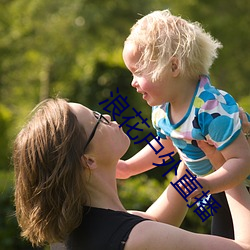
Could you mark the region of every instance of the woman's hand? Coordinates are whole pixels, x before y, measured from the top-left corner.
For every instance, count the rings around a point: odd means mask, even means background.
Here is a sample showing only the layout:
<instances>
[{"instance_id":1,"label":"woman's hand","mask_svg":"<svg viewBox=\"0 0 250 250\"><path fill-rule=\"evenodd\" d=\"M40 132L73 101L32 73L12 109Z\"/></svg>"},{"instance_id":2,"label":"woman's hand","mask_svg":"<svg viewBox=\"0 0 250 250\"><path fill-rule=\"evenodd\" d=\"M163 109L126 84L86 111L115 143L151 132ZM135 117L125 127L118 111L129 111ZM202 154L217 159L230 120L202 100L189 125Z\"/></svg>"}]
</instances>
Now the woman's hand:
<instances>
[{"instance_id":1,"label":"woman's hand","mask_svg":"<svg viewBox=\"0 0 250 250\"><path fill-rule=\"evenodd\" d=\"M198 145L206 155L212 164L215 170L219 169L225 162L225 160L223 156L220 151L217 150L214 146L210 145L205 141L197 141ZM210 192L212 192L212 188L204 177L197 177L197 181L203 186L202 190L200 188L199 188L188 197L192 199L194 198L198 198L203 194L200 192L210 190ZM248 142L250 142L250 123L247 118L246 114L242 108L240 108L240 118L242 122L242 128L243 132L247 135Z\"/></svg>"},{"instance_id":2,"label":"woman's hand","mask_svg":"<svg viewBox=\"0 0 250 250\"><path fill-rule=\"evenodd\" d=\"M220 168L225 162L225 160L221 153L213 146L204 141L197 141L198 145L206 155L209 159L213 166L216 170ZM240 118L242 122L242 130L245 134L248 140L249 143L250 141L250 123L247 118L246 114L242 108L239 109Z\"/></svg>"},{"instance_id":3,"label":"woman's hand","mask_svg":"<svg viewBox=\"0 0 250 250\"><path fill-rule=\"evenodd\" d=\"M240 113L240 118L242 122L242 130L244 133L249 143L250 140L250 123L247 118L247 116L243 109L241 108L239 109Z\"/></svg>"},{"instance_id":4,"label":"woman's hand","mask_svg":"<svg viewBox=\"0 0 250 250\"><path fill-rule=\"evenodd\" d=\"M197 141L199 147L206 155L210 161L215 170L219 169L225 162L225 160L223 156L220 151L219 151L213 146L208 144L207 142L203 141Z\"/></svg>"}]
</instances>

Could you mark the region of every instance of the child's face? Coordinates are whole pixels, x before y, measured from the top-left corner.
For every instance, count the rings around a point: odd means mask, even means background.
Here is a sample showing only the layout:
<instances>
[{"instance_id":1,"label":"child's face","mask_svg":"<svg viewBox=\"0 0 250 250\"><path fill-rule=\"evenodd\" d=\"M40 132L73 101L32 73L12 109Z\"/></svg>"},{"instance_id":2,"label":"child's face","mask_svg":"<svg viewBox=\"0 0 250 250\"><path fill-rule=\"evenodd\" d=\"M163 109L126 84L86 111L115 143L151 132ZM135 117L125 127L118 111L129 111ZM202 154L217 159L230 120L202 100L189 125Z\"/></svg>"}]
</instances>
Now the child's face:
<instances>
[{"instance_id":1,"label":"child's face","mask_svg":"<svg viewBox=\"0 0 250 250\"><path fill-rule=\"evenodd\" d=\"M167 78L168 80L168 75L164 73L164 81L162 80L157 80L153 82L151 78L151 74L150 74L146 72L136 72L138 68L137 64L141 56L141 52L140 51L136 49L134 45L130 43L126 43L124 47L123 54L123 59L125 64L128 69L132 74L133 78L131 83L132 87L136 88L137 92L142 94L142 98L149 104L147 105L153 106L160 105L168 101L168 91L166 91L168 88L169 84Z\"/></svg>"}]
</instances>

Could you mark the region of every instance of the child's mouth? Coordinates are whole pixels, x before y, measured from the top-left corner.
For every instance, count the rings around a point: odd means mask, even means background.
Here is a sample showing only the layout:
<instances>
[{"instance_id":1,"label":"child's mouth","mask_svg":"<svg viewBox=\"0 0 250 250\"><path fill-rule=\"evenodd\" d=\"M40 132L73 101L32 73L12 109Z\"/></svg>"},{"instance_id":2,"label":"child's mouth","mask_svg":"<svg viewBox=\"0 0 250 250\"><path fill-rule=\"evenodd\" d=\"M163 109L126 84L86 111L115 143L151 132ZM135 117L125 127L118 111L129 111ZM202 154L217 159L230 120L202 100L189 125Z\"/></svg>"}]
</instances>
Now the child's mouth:
<instances>
[{"instance_id":1,"label":"child's mouth","mask_svg":"<svg viewBox=\"0 0 250 250\"><path fill-rule=\"evenodd\" d=\"M142 93L142 98L145 99L146 99L147 95L147 93L145 92Z\"/></svg>"}]
</instances>

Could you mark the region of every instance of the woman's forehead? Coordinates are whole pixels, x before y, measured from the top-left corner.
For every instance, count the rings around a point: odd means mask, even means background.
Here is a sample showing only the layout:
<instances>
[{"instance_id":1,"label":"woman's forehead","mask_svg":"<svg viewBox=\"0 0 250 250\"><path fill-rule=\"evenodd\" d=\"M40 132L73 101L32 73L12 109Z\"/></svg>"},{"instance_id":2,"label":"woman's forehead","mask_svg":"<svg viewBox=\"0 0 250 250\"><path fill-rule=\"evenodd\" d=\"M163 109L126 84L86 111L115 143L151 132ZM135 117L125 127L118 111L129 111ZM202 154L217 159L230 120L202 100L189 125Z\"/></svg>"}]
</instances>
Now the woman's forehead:
<instances>
[{"instance_id":1,"label":"woman's forehead","mask_svg":"<svg viewBox=\"0 0 250 250\"><path fill-rule=\"evenodd\" d=\"M86 125L87 127L90 121L91 123L93 120L94 119L92 110L78 103L69 103L69 106L71 110L76 116L80 124L84 126L86 129Z\"/></svg>"},{"instance_id":2,"label":"woman's forehead","mask_svg":"<svg viewBox=\"0 0 250 250\"><path fill-rule=\"evenodd\" d=\"M72 102L68 103L68 104L73 113L75 113L77 115L80 113L84 113L88 114L86 113L91 113L91 110L84 106L78 103L75 103Z\"/></svg>"}]
</instances>

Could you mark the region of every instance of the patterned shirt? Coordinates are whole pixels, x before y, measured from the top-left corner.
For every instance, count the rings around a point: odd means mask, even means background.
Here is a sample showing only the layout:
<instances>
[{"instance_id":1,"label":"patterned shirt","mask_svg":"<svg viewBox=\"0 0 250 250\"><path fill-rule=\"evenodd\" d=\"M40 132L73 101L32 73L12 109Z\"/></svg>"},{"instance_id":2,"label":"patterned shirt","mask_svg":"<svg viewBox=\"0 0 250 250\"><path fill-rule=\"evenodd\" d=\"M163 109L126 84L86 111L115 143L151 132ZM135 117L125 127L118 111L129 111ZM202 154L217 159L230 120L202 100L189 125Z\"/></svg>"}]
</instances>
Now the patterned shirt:
<instances>
[{"instance_id":1,"label":"patterned shirt","mask_svg":"<svg viewBox=\"0 0 250 250\"><path fill-rule=\"evenodd\" d=\"M212 169L212 165L202 150L197 145L196 140L205 140L210 144L214 145L218 150L222 150L232 143L238 136L241 130L241 122L239 116L239 111L238 106L232 96L224 91L217 89L211 85L209 76L201 76L196 88L195 92L187 112L180 122L172 124L169 118L169 114L170 104L168 103L158 106L154 106L152 109L152 123L157 132L158 135L165 140L168 136L172 141L182 159L194 174L202 176L208 174Z\"/></svg>"}]
</instances>

